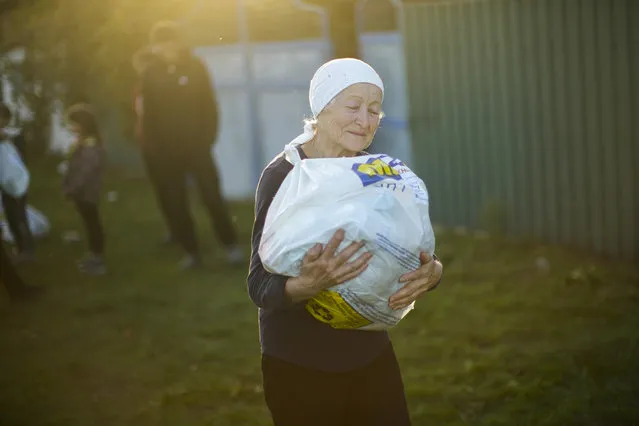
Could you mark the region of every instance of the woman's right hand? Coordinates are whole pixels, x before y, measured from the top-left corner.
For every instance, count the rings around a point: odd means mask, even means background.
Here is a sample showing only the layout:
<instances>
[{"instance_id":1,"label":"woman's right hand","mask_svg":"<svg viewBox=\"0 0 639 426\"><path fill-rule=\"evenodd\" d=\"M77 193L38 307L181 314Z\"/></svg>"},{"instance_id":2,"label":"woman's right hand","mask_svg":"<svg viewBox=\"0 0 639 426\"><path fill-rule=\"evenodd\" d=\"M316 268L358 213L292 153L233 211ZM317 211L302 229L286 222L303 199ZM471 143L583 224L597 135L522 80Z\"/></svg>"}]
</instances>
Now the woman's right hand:
<instances>
[{"instance_id":1,"label":"woman's right hand","mask_svg":"<svg viewBox=\"0 0 639 426\"><path fill-rule=\"evenodd\" d=\"M336 252L346 236L344 230L339 229L323 249L321 244L317 244L309 250L303 260L300 275L287 281L285 290L290 300L294 303L310 299L323 290L350 280L360 275L367 267L372 255L369 251L362 254L352 261L349 260L364 246L364 242L353 242L337 255Z\"/></svg>"}]
</instances>

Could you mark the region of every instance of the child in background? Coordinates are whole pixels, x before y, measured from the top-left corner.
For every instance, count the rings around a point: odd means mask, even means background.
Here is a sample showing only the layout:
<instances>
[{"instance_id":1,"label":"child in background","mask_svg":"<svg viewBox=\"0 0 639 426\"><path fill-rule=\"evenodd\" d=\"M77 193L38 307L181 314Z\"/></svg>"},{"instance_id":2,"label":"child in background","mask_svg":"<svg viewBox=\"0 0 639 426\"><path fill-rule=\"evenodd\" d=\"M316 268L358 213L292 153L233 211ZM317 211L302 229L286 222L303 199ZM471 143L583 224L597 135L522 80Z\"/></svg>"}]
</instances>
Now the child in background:
<instances>
[{"instance_id":1,"label":"child in background","mask_svg":"<svg viewBox=\"0 0 639 426\"><path fill-rule=\"evenodd\" d=\"M77 104L68 110L67 117L70 127L76 138L70 152L67 169L63 182L63 193L73 201L85 225L90 251L86 257L78 262L78 266L81 271L93 275L100 275L107 272L103 258L104 244L104 234L99 212L99 204L102 188L102 178L106 154L103 145L95 115L89 106L85 104Z\"/></svg>"}]
</instances>

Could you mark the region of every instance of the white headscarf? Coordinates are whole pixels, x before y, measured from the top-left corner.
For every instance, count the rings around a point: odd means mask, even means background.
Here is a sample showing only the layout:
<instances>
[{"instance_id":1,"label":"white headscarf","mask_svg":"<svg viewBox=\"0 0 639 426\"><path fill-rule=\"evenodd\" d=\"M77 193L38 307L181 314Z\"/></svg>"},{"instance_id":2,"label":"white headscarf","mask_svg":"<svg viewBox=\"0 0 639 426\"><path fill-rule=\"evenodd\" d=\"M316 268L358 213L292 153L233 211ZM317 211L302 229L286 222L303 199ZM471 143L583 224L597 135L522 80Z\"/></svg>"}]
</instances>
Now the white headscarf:
<instances>
[{"instance_id":1,"label":"white headscarf","mask_svg":"<svg viewBox=\"0 0 639 426\"><path fill-rule=\"evenodd\" d=\"M362 83L368 83L377 86L382 92L382 99L384 92L383 81L374 69L368 64L360 60L352 58L339 58L325 63L315 73L310 83L309 92L309 101L312 113L315 119L334 98L345 89L355 84ZM307 123L304 127L304 132L291 141L285 148L285 153L288 160L293 163L300 161L297 146L310 141L314 136L314 130L311 123Z\"/></svg>"}]
</instances>

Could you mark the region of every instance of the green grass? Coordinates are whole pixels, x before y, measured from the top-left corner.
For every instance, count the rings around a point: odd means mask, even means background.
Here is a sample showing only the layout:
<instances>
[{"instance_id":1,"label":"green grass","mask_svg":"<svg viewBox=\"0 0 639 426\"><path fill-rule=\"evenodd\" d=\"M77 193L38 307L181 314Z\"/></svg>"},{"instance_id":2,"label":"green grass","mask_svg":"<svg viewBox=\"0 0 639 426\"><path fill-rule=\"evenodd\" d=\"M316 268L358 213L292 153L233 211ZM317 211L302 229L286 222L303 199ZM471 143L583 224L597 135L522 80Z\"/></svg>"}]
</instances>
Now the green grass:
<instances>
[{"instance_id":1,"label":"green grass","mask_svg":"<svg viewBox=\"0 0 639 426\"><path fill-rule=\"evenodd\" d=\"M14 305L0 293L0 422L2 426L38 425L82 426L123 425L271 425L261 391L256 310L245 293L245 269L226 268L201 207L195 209L208 261L206 271L184 273L177 270L180 251L156 246L164 229L145 180L112 176L106 189L119 191L119 201L104 204L105 225L108 232L108 260L111 270L107 277L87 278L77 273L72 263L84 250L84 244L66 245L59 236L66 229L81 229L74 210L61 198L51 164L38 164L30 200L48 215L53 225L51 237L39 243L37 264L22 269L27 281L47 287L46 298L32 305ZM606 262L584 254L559 248L458 235L440 230L437 251L445 261L445 278L441 288L422 299L416 309L392 333L402 370L414 425L639 425L639 271L626 264ZM247 250L252 218L251 205L233 205L233 212ZM545 256L552 266L546 274L534 267L537 256ZM581 267L582 278L566 279Z\"/></svg>"}]
</instances>

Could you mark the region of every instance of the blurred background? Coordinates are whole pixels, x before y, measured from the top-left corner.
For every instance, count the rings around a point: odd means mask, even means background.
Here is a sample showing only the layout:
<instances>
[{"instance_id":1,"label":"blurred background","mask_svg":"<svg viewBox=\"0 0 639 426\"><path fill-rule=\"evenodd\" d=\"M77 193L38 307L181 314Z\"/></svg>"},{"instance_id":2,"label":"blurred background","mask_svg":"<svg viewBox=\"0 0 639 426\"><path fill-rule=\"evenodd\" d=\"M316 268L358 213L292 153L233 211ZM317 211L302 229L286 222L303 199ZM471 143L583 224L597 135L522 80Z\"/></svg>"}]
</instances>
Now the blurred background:
<instances>
[{"instance_id":1,"label":"blurred background","mask_svg":"<svg viewBox=\"0 0 639 426\"><path fill-rule=\"evenodd\" d=\"M184 24L187 41L210 68L219 97L222 121L217 151L225 193L232 199L251 199L261 169L300 129L302 118L308 117L307 84L316 66L333 57L356 56L375 66L388 86L384 122L372 149L402 158L426 179L433 198L433 217L447 226L488 227L637 260L639 253L638 128L637 7L635 1L525 1L435 1L409 2L374 0L251 0L101 1L97 2L2 0L6 11L2 14L3 98L7 103L21 106L21 119L32 131L33 143L43 150L64 151L70 140L59 118L63 104L88 99L99 109L115 161L132 168L140 164L132 138L131 90L135 77L131 64L132 53L147 43L149 26L161 19L172 19ZM247 161L231 161L238 155Z\"/></svg>"}]
</instances>

